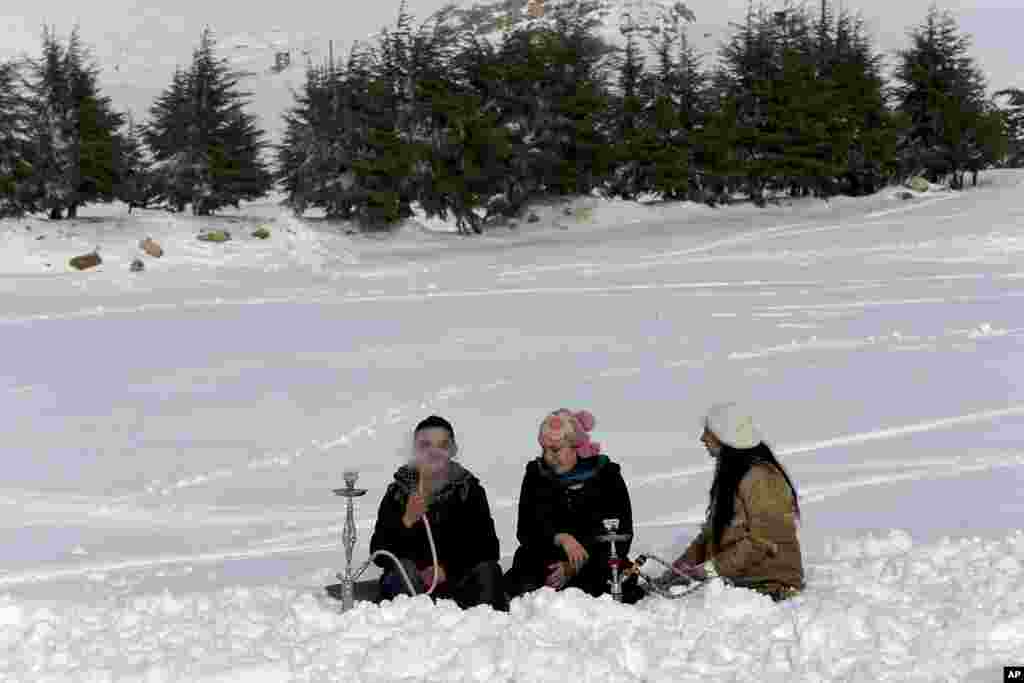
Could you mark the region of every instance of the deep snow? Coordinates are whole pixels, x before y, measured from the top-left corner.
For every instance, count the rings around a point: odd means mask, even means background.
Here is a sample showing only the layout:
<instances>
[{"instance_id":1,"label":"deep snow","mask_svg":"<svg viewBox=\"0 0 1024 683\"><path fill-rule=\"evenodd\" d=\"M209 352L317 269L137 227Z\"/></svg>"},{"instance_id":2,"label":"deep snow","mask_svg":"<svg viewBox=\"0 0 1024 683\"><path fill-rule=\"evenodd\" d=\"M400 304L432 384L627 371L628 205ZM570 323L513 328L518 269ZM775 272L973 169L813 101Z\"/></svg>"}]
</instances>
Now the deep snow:
<instances>
[{"instance_id":1,"label":"deep snow","mask_svg":"<svg viewBox=\"0 0 1024 683\"><path fill-rule=\"evenodd\" d=\"M767 209L574 200L570 216L556 203L536 207L541 220L467 239L423 219L387 236L350 235L314 216L296 220L268 200L209 219L95 206L76 221L0 221L0 424L6 477L0 491L0 681L699 681L997 681L1005 665L1024 663L1024 537L1021 533L1024 409L1020 386L1024 174L1001 170L983 175L983 186L960 194L934 190L904 202L888 191L866 199L784 201ZM506 560L515 549L515 499L542 414L560 406L589 409L598 417L594 436L624 468L638 521L634 552L678 553L702 518L712 466L697 440L702 410L725 397L747 401L801 490L808 591L780 606L747 591L714 586L677 602L651 598L634 607L548 590L516 602L508 615L415 598L343 613L321 591L343 564L339 539L345 506L330 493L350 466L361 471L357 557L364 558L374 513L413 423L433 411L453 420L465 463L486 484ZM67 259L98 246L105 263L95 271L73 272ZM235 239L220 246L195 240L200 229L227 227ZM163 259L144 257L137 242L149 234L165 247ZM265 242L249 236L261 224L273 232ZM145 272L128 272L135 257L144 258Z\"/></svg>"}]
</instances>

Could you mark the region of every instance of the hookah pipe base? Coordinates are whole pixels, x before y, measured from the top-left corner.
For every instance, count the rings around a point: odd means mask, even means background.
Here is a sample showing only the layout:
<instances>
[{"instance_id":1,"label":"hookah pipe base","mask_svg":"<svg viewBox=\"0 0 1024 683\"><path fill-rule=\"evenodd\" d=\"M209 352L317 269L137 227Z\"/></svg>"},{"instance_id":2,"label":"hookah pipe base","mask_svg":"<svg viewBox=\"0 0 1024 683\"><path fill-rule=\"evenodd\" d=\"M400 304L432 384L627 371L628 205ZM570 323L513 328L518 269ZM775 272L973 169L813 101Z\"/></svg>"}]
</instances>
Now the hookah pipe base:
<instances>
[{"instance_id":1,"label":"hookah pipe base","mask_svg":"<svg viewBox=\"0 0 1024 683\"><path fill-rule=\"evenodd\" d=\"M363 580L354 582L354 599L356 602L363 601L379 604L381 601L379 586L379 582L375 579ZM343 599L341 583L337 583L326 586L325 589L329 597L340 601Z\"/></svg>"}]
</instances>

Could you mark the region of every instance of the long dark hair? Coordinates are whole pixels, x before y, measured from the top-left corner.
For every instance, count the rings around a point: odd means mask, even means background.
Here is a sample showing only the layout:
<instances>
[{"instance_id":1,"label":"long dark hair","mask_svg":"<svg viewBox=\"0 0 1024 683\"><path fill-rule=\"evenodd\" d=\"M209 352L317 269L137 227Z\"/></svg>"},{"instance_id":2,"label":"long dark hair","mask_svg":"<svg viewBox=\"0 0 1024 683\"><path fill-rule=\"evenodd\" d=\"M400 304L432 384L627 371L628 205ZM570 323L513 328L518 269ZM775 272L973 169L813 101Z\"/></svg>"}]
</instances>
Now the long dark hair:
<instances>
[{"instance_id":1,"label":"long dark hair","mask_svg":"<svg viewBox=\"0 0 1024 683\"><path fill-rule=\"evenodd\" d=\"M800 514L797 491L788 474L765 443L761 442L752 449L739 449L723 444L717 462L715 474L710 490L710 499L707 511L712 527L712 539L716 547L721 541L722 535L733 519L735 510L735 497L741 480L755 464L766 464L774 466L784 477L792 492L797 518Z\"/></svg>"}]
</instances>

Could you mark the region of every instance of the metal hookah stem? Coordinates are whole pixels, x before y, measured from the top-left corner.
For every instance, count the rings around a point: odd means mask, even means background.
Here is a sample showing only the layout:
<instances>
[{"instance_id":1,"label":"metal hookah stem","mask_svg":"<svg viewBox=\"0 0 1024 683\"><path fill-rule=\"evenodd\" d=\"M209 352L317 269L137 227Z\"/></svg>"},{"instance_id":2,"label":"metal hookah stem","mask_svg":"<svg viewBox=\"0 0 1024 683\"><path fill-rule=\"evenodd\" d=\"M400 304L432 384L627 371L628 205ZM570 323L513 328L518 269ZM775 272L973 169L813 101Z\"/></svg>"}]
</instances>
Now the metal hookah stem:
<instances>
[{"instance_id":1,"label":"metal hookah stem","mask_svg":"<svg viewBox=\"0 0 1024 683\"><path fill-rule=\"evenodd\" d=\"M347 509L346 520L343 535L343 542L345 546L346 562L346 568L345 579L343 582L343 607L346 611L354 606L354 583L351 565L352 555L356 539L356 530L354 520L354 501L352 497L347 497Z\"/></svg>"}]
</instances>

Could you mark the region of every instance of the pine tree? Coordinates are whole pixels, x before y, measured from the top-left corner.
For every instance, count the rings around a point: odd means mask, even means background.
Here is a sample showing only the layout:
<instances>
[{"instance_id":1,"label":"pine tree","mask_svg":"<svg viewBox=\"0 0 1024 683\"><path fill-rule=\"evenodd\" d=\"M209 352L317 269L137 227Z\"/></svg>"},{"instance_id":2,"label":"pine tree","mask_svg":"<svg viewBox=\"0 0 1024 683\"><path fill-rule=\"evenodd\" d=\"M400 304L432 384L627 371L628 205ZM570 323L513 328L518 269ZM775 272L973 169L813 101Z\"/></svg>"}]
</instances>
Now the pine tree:
<instances>
[{"instance_id":1,"label":"pine tree","mask_svg":"<svg viewBox=\"0 0 1024 683\"><path fill-rule=\"evenodd\" d=\"M608 131L602 129L602 120L610 102L607 86L607 58L616 51L594 35L594 29L600 24L598 3L587 0L575 0L557 5L552 11L554 26L549 30L542 31L540 44L547 66L546 91L542 95L551 108L551 120L541 132L541 143L554 163L545 170L544 183L561 194L587 194L607 176L612 164Z\"/></svg>"},{"instance_id":2,"label":"pine tree","mask_svg":"<svg viewBox=\"0 0 1024 683\"><path fill-rule=\"evenodd\" d=\"M68 208L68 218L75 218L77 206L98 201L110 202L115 198L122 161L119 157L122 150L118 131L125 123L124 115L114 110L110 98L100 94L98 87L99 69L90 61L87 49L82 45L76 28L71 35L65 57L65 66L69 81L71 104L73 166L70 170L72 174L73 195Z\"/></svg>"},{"instance_id":3,"label":"pine tree","mask_svg":"<svg viewBox=\"0 0 1024 683\"><path fill-rule=\"evenodd\" d=\"M65 65L65 49L50 28L44 26L42 38L42 55L40 59L28 61L32 79L28 84L30 105L32 111L31 154L33 171L26 194L33 211L48 211L51 219L62 219L64 210L69 204L74 192L71 168L74 162L73 155L72 124L70 120L70 91Z\"/></svg>"},{"instance_id":4,"label":"pine tree","mask_svg":"<svg viewBox=\"0 0 1024 683\"><path fill-rule=\"evenodd\" d=\"M23 195L25 184L31 176L32 169L29 157L29 126L30 122L27 104L17 85L19 66L13 62L1 62L0 67L0 217L22 215L26 208Z\"/></svg>"},{"instance_id":5,"label":"pine tree","mask_svg":"<svg viewBox=\"0 0 1024 683\"><path fill-rule=\"evenodd\" d=\"M986 108L986 88L985 79L968 54L970 39L960 34L956 21L949 12L940 12L934 5L929 11L923 23L909 32L911 47L899 52L899 61L895 73L898 108L910 118L911 128L902 152L906 171L924 170L931 180L936 181L947 175L951 176L951 187L962 187L962 174L978 137L977 125L982 124Z\"/></svg>"},{"instance_id":6,"label":"pine tree","mask_svg":"<svg viewBox=\"0 0 1024 683\"><path fill-rule=\"evenodd\" d=\"M147 208L160 197L160 188L157 184L155 175L150 168L151 161L143 142L143 128L128 114L125 129L116 138L120 163L117 173L117 184L114 195L121 201L129 205L129 216L134 208Z\"/></svg>"},{"instance_id":7,"label":"pine tree","mask_svg":"<svg viewBox=\"0 0 1024 683\"><path fill-rule=\"evenodd\" d=\"M551 176L558 159L544 134L553 121L552 106L547 94L549 87L547 80L548 67L543 43L535 32L526 28L518 28L503 35L501 46L495 54L476 52L480 65L477 77L492 96L499 115L499 124L508 131L510 149L506 179L503 183L502 192L508 204L508 215L518 215L528 200L548 190L545 180Z\"/></svg>"},{"instance_id":8,"label":"pine tree","mask_svg":"<svg viewBox=\"0 0 1024 683\"><path fill-rule=\"evenodd\" d=\"M710 127L708 141L712 146L706 153L715 160L716 175L725 177L723 184L730 190L742 185L753 201L763 206L763 194L773 171L773 150L765 148L772 142L766 139L773 82L781 73L775 39L777 30L770 24L763 10L755 16L752 8L748 8L745 24L740 26L721 50L721 69L717 75L716 86L721 105ZM733 120L722 118L735 113ZM724 145L732 149L714 148Z\"/></svg>"},{"instance_id":9,"label":"pine tree","mask_svg":"<svg viewBox=\"0 0 1024 683\"><path fill-rule=\"evenodd\" d=\"M655 144L654 135L646 125L643 116L647 105L644 78L644 61L637 44L636 30L632 27L624 27L626 42L620 69L618 86L621 94L617 99L614 171L608 185L609 194L631 200L641 193L650 191L649 176L647 172L648 160Z\"/></svg>"},{"instance_id":10,"label":"pine tree","mask_svg":"<svg viewBox=\"0 0 1024 683\"><path fill-rule=\"evenodd\" d=\"M839 154L845 151L846 167L840 175L840 189L853 195L872 194L896 172L896 147L900 129L898 119L887 107L886 84L882 74L882 56L875 52L866 34L862 17L854 18L844 9L836 18L834 33L828 42L818 46L822 53L821 80L829 87L830 137Z\"/></svg>"},{"instance_id":11,"label":"pine tree","mask_svg":"<svg viewBox=\"0 0 1024 683\"><path fill-rule=\"evenodd\" d=\"M833 125L834 105L831 81L823 79L818 63L818 52L810 19L805 12L789 9L780 20L762 26L774 44L773 77L767 82L766 115L761 125L760 149L764 159L764 175L776 189L786 189L795 194L802 194L810 190L825 196L832 193L832 179L844 170L848 145L844 133L849 128Z\"/></svg>"},{"instance_id":12,"label":"pine tree","mask_svg":"<svg viewBox=\"0 0 1024 683\"><path fill-rule=\"evenodd\" d=\"M1008 149L1006 162L1009 167L1019 168L1024 166L1024 90L1017 88L1007 88L996 93L996 98L1006 98L1006 104L1002 111L1005 120Z\"/></svg>"},{"instance_id":13,"label":"pine tree","mask_svg":"<svg viewBox=\"0 0 1024 683\"><path fill-rule=\"evenodd\" d=\"M198 150L194 140L194 132L198 127L195 110L192 104L192 85L187 71L178 66L175 71L170 85L156 100L150 109L150 119L143 131L143 140L153 156L153 170L159 191L159 198L175 211L182 212L192 197L194 185L198 182L197 169L199 165Z\"/></svg>"},{"instance_id":14,"label":"pine tree","mask_svg":"<svg viewBox=\"0 0 1024 683\"><path fill-rule=\"evenodd\" d=\"M309 65L302 91L294 94L295 104L284 114L285 126L283 142L278 148L278 168L276 176L288 196L284 202L299 216L309 207L325 209L329 218L348 218L347 206L332 202L331 189L342 169L332 163L338 117L334 116L334 99L337 94L334 71L327 66L317 67Z\"/></svg>"},{"instance_id":15,"label":"pine tree","mask_svg":"<svg viewBox=\"0 0 1024 683\"><path fill-rule=\"evenodd\" d=\"M113 200L120 162L118 158L117 131L123 124L123 116L112 109L110 99L100 94L98 84L99 71L82 43L76 26L65 48L51 30L44 27L42 57L29 63L34 78L29 85L33 124L33 170L30 193L35 210L47 210L53 219L60 219L66 209L70 218L75 218L79 206L92 202Z\"/></svg>"},{"instance_id":16,"label":"pine tree","mask_svg":"<svg viewBox=\"0 0 1024 683\"><path fill-rule=\"evenodd\" d=\"M651 90L645 120L646 127L655 133L655 144L650 156L651 188L667 199L681 199L688 195L694 199L702 199L702 182L696 161L700 150L700 133L704 126L707 113L707 78L702 69L699 57L688 39L682 20L693 21L693 14L678 6L671 13L663 17L663 28L650 44L657 61L657 70L647 82Z\"/></svg>"},{"instance_id":17,"label":"pine tree","mask_svg":"<svg viewBox=\"0 0 1024 683\"><path fill-rule=\"evenodd\" d=\"M266 146L264 132L256 126L255 117L244 111L249 94L236 89L243 75L230 69L226 60L215 56L216 43L212 31L207 28L202 33L199 47L194 51L191 67L187 72L177 71L168 89L160 96L151 109L151 123L145 139L153 154L166 198L171 205L181 211L188 202L196 215L208 215L220 208L264 196L273 186L273 178L261 156Z\"/></svg>"}]
</instances>

